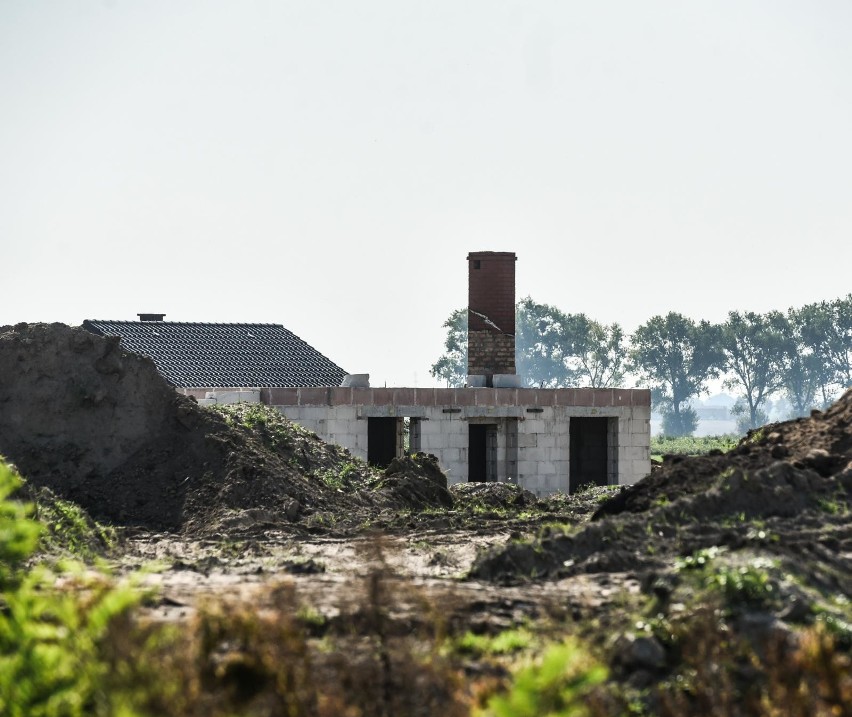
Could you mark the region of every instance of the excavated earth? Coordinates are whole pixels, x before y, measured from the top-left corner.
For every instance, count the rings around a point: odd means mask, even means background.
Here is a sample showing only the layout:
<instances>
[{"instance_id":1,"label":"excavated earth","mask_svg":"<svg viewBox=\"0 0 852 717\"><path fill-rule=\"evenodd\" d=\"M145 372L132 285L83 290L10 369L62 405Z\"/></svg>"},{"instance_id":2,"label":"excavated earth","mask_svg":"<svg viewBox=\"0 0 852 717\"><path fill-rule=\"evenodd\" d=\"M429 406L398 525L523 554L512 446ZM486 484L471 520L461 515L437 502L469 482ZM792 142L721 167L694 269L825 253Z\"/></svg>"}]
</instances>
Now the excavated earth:
<instances>
[{"instance_id":1,"label":"excavated earth","mask_svg":"<svg viewBox=\"0 0 852 717\"><path fill-rule=\"evenodd\" d=\"M333 469L351 457L342 449L324 444L314 435L294 430L288 440L275 442L261 423L250 430L222 414L200 408L194 400L175 393L147 358L123 351L118 339L94 336L82 329L58 324L21 325L0 328L0 450L33 485L47 487L82 506L95 517L120 525L200 534L224 527L300 522L322 511L351 514L382 505L382 493L343 492L310 475Z\"/></svg>"}]
</instances>

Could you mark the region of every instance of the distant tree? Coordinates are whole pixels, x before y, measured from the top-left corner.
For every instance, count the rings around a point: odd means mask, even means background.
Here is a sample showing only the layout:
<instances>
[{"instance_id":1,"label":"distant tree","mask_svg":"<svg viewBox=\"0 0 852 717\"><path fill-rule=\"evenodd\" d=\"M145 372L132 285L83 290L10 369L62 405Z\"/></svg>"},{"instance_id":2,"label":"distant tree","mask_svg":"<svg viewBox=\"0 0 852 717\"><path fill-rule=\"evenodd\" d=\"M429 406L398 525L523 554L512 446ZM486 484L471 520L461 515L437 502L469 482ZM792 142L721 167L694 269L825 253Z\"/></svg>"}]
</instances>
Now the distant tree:
<instances>
[{"instance_id":1,"label":"distant tree","mask_svg":"<svg viewBox=\"0 0 852 717\"><path fill-rule=\"evenodd\" d=\"M516 344L518 373L524 377L530 385L541 387L560 387L578 385L600 388L623 385L625 352L623 331L617 323L605 325L590 319L584 314L567 314L553 306L534 302L529 296L519 302L517 308L517 335Z\"/></svg>"},{"instance_id":2,"label":"distant tree","mask_svg":"<svg viewBox=\"0 0 852 717\"><path fill-rule=\"evenodd\" d=\"M671 410L664 408L662 411L662 435L675 437L682 436L689 436L693 434L697 428L698 424L698 415L695 409L689 405L683 405L677 413Z\"/></svg>"},{"instance_id":3,"label":"distant tree","mask_svg":"<svg viewBox=\"0 0 852 717\"><path fill-rule=\"evenodd\" d=\"M736 429L738 433L745 433L752 428L766 424L770 421L767 411L762 408L755 409L753 416L745 397L738 397L734 405L731 409L731 414L736 417Z\"/></svg>"},{"instance_id":4,"label":"distant tree","mask_svg":"<svg viewBox=\"0 0 852 717\"><path fill-rule=\"evenodd\" d=\"M807 415L811 409L817 405L817 395L821 388L825 392L827 387L832 384L834 372L831 364L811 346L805 341L804 337L809 317L808 312L791 308L785 317L779 317L784 339L780 360L780 371L784 394L791 407L789 418Z\"/></svg>"},{"instance_id":5,"label":"distant tree","mask_svg":"<svg viewBox=\"0 0 852 717\"><path fill-rule=\"evenodd\" d=\"M829 369L828 374L822 374L819 391L824 405L830 403L838 387L845 388L852 386L852 293L845 297L829 302L822 302L804 306L799 310L802 340L816 356L820 356Z\"/></svg>"},{"instance_id":6,"label":"distant tree","mask_svg":"<svg viewBox=\"0 0 852 717\"><path fill-rule=\"evenodd\" d=\"M761 407L769 396L783 387L782 371L784 363L784 348L789 339L786 333L788 326L783 315L776 311L763 315L752 312L742 313L733 311L728 314L728 320L722 325L720 345L723 353L722 367L727 375L725 386L731 389L744 391L741 415L748 418L741 423L743 428L755 428L766 422L767 418Z\"/></svg>"},{"instance_id":7,"label":"distant tree","mask_svg":"<svg viewBox=\"0 0 852 717\"><path fill-rule=\"evenodd\" d=\"M461 387L465 385L467 374L467 353L468 315L466 309L454 310L442 326L447 329L447 334L444 344L445 353L431 366L430 373L433 377L445 380L448 387Z\"/></svg>"},{"instance_id":8,"label":"distant tree","mask_svg":"<svg viewBox=\"0 0 852 717\"><path fill-rule=\"evenodd\" d=\"M580 383L595 388L617 387L623 385L625 372L626 354L623 331L620 325L616 323L605 325L589 319L582 313L573 316L573 328L569 363L575 367L575 373Z\"/></svg>"},{"instance_id":9,"label":"distant tree","mask_svg":"<svg viewBox=\"0 0 852 717\"><path fill-rule=\"evenodd\" d=\"M543 388L563 387L572 385L576 379L576 373L569 365L566 350L570 347L568 337L572 322L571 318L555 307L535 302L528 296L518 302L516 309L516 369L527 385Z\"/></svg>"},{"instance_id":10,"label":"distant tree","mask_svg":"<svg viewBox=\"0 0 852 717\"><path fill-rule=\"evenodd\" d=\"M652 388L652 395L663 416L664 434L676 436L692 434L697 426L697 414L688 404L689 400L704 391L708 380L717 376L721 355L718 349L718 329L705 321L698 323L678 313L671 312L665 316L656 316L638 328L631 338L630 369Z\"/></svg>"}]
</instances>

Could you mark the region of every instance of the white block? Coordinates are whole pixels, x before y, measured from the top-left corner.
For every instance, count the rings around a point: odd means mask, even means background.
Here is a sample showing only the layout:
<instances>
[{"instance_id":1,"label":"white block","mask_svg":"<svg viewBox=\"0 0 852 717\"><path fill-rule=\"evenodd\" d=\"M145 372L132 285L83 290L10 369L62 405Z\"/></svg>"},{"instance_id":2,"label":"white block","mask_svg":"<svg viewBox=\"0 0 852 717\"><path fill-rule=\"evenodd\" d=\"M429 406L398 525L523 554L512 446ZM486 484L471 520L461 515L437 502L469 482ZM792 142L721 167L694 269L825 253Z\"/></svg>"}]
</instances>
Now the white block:
<instances>
[{"instance_id":1,"label":"white block","mask_svg":"<svg viewBox=\"0 0 852 717\"><path fill-rule=\"evenodd\" d=\"M524 433L518 435L518 448L532 448L537 446L537 436L534 434Z\"/></svg>"}]
</instances>

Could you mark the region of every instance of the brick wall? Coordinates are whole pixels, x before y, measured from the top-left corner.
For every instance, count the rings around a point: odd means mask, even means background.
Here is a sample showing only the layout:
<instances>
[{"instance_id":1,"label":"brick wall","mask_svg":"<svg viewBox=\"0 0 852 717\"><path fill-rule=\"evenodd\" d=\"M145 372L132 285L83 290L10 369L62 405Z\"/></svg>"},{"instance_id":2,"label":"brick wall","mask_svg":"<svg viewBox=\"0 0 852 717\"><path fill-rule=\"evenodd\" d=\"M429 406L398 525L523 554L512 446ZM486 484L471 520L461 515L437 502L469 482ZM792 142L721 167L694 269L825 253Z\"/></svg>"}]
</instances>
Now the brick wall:
<instances>
[{"instance_id":1,"label":"brick wall","mask_svg":"<svg viewBox=\"0 0 852 717\"><path fill-rule=\"evenodd\" d=\"M516 255L512 252L471 252L467 257L469 266L468 359L468 375L515 374L515 271ZM489 318L490 324L482 317Z\"/></svg>"}]
</instances>

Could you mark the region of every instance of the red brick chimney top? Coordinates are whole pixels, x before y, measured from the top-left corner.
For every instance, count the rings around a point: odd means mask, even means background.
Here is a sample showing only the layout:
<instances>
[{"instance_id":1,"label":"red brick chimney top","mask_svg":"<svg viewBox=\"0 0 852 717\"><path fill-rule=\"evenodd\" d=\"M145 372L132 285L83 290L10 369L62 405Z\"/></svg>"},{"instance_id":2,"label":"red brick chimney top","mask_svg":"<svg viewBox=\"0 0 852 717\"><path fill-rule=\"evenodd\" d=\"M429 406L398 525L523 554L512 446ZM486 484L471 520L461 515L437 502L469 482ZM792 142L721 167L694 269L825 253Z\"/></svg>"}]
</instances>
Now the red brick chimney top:
<instances>
[{"instance_id":1,"label":"red brick chimney top","mask_svg":"<svg viewBox=\"0 0 852 717\"><path fill-rule=\"evenodd\" d=\"M469 264L468 337L468 375L484 375L488 386L494 374L515 374L515 263L517 258L514 252L501 252L483 251L469 253L467 257Z\"/></svg>"}]
</instances>

